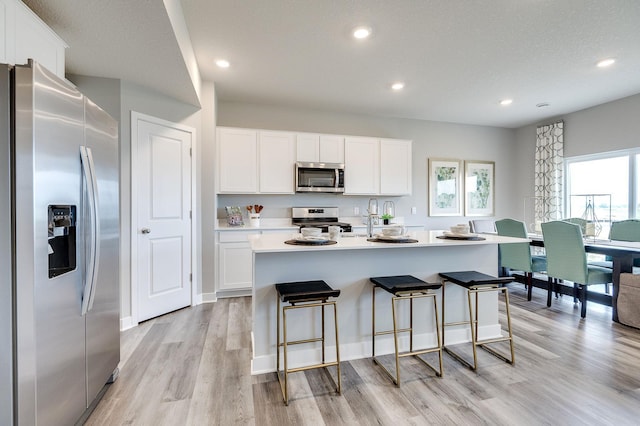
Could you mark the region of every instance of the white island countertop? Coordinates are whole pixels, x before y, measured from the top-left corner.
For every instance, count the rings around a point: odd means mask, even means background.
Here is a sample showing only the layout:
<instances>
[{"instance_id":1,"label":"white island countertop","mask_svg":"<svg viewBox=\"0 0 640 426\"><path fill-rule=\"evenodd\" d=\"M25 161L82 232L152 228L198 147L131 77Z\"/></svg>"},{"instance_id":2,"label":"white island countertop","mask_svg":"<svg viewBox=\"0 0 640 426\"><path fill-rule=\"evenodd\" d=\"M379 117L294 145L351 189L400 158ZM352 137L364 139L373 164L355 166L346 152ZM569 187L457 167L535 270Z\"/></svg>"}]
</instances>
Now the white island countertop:
<instances>
[{"instance_id":1,"label":"white island countertop","mask_svg":"<svg viewBox=\"0 0 640 426\"><path fill-rule=\"evenodd\" d=\"M438 247L492 244L525 242L529 242L529 239L507 237L490 234L478 234L483 240L442 239L437 237L443 235L443 231L417 231L408 233L409 238L418 240L414 243L376 242L369 241L359 233L355 234L361 236L343 236L339 238L336 244L326 245L290 245L283 242L300 237L300 233L285 233L257 235L248 237L254 253L287 252L348 250L361 249L386 249L420 247Z\"/></svg>"}]
</instances>

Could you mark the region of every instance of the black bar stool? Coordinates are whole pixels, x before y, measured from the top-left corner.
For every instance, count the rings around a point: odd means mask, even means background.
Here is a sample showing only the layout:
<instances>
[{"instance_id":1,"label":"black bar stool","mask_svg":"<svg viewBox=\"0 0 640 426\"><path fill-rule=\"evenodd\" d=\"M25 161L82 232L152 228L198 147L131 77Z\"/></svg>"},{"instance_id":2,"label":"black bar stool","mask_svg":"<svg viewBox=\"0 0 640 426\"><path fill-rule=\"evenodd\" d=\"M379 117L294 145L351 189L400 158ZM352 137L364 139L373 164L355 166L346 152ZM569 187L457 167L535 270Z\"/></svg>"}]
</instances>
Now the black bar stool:
<instances>
[{"instance_id":1,"label":"black bar stool","mask_svg":"<svg viewBox=\"0 0 640 426\"><path fill-rule=\"evenodd\" d=\"M428 283L410 275L375 277L369 279L373 283L372 294L372 358L391 378L396 385L400 387L400 373L399 358L409 356L413 356L422 362L435 372L440 378L443 374L442 347L438 319L436 296L432 291L443 287L440 283ZM432 298L433 302L437 347L414 350L413 345L413 300L419 298ZM393 330L376 331L375 322L375 296L377 288L385 290L393 295L392 302ZM375 354L375 337L387 334L394 334L396 376L377 360ZM410 311L409 328L398 329L396 303L403 300L409 300ZM409 332L409 352L399 353L398 334L402 332ZM437 351L439 355L439 368L438 370L418 355Z\"/></svg>"},{"instance_id":2,"label":"black bar stool","mask_svg":"<svg viewBox=\"0 0 640 426\"><path fill-rule=\"evenodd\" d=\"M475 271L461 271L457 272L447 272L439 274L442 279L443 289L442 306L443 304L442 313L443 317L442 321L443 349L459 361L474 370L477 370L477 354L476 347L479 346L495 356L511 364L515 364L514 346L511 323L508 290L504 285L514 280L514 277L496 277ZM506 309L508 336L501 337L482 340L478 340L478 294L486 292L500 292L504 294ZM469 317L468 321L453 322L447 323L445 317L445 282L450 282L459 285L467 290ZM461 324L469 324L471 332L471 340L473 352L473 364L469 363L445 344L445 326L463 325ZM486 345L492 343L501 342L508 341L510 345L511 360ZM475 295L475 309L472 302L471 294Z\"/></svg>"},{"instance_id":3,"label":"black bar stool","mask_svg":"<svg viewBox=\"0 0 640 426\"><path fill-rule=\"evenodd\" d=\"M288 405L288 373L332 366L337 366L337 394L341 393L340 357L339 352L337 306L335 301L327 301L330 298L339 296L341 290L333 290L325 281L319 280L311 281L280 283L275 285L277 296L277 375L280 385L285 405ZM287 341L287 311L294 309L316 308L321 307L322 336L308 339L292 341ZM296 368L288 368L287 359L287 350L289 345L310 343L322 342L322 363ZM336 352L336 362L325 362L325 306L333 306ZM280 347L283 347L284 373L284 380L281 379L280 368ZM280 328L281 302L291 304L282 307L283 340L280 339Z\"/></svg>"}]
</instances>

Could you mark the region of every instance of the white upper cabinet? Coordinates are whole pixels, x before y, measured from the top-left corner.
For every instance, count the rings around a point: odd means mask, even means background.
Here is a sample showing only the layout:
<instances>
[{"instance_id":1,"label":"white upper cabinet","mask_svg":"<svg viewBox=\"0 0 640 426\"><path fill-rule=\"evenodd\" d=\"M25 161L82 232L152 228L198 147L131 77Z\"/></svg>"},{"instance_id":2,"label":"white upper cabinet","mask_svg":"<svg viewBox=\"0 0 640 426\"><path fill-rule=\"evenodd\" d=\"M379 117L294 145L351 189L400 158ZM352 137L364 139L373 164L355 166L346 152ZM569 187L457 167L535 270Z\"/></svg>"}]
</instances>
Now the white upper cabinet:
<instances>
[{"instance_id":1,"label":"white upper cabinet","mask_svg":"<svg viewBox=\"0 0 640 426\"><path fill-rule=\"evenodd\" d=\"M296 158L296 141L293 133L287 132L259 131L259 192L263 193L294 194L294 169Z\"/></svg>"},{"instance_id":2,"label":"white upper cabinet","mask_svg":"<svg viewBox=\"0 0 640 426\"><path fill-rule=\"evenodd\" d=\"M410 195L412 191L412 142L407 140L403 140L381 139L380 144L380 195Z\"/></svg>"},{"instance_id":3,"label":"white upper cabinet","mask_svg":"<svg viewBox=\"0 0 640 426\"><path fill-rule=\"evenodd\" d=\"M345 137L345 194L364 195L378 195L380 188L380 146L379 139L362 137Z\"/></svg>"},{"instance_id":4,"label":"white upper cabinet","mask_svg":"<svg viewBox=\"0 0 640 426\"><path fill-rule=\"evenodd\" d=\"M44 22L23 3L17 0L0 0L0 62L15 64L26 64L29 59L33 59L60 77L65 79L65 49L68 47L65 42L50 29Z\"/></svg>"},{"instance_id":5,"label":"white upper cabinet","mask_svg":"<svg viewBox=\"0 0 640 426\"><path fill-rule=\"evenodd\" d=\"M319 161L323 163L344 163L345 153L345 139L343 136L333 135L320 135L319 148Z\"/></svg>"},{"instance_id":6,"label":"white upper cabinet","mask_svg":"<svg viewBox=\"0 0 640 426\"><path fill-rule=\"evenodd\" d=\"M296 133L297 155L297 161L304 162L339 163L344 163L344 136L334 135L322 135L306 133Z\"/></svg>"},{"instance_id":7,"label":"white upper cabinet","mask_svg":"<svg viewBox=\"0 0 640 426\"><path fill-rule=\"evenodd\" d=\"M295 194L295 162L345 163L345 195L410 195L412 191L412 140L383 139L379 138L262 130L238 128L218 127L217 132L218 177L217 192L231 194L251 193L276 194Z\"/></svg>"},{"instance_id":8,"label":"white upper cabinet","mask_svg":"<svg viewBox=\"0 0 640 426\"><path fill-rule=\"evenodd\" d=\"M261 131L252 129L217 127L217 145L219 178L217 192L222 193L238 194L245 193L289 194L294 194L294 170L296 149L294 134L289 132Z\"/></svg>"},{"instance_id":9,"label":"white upper cabinet","mask_svg":"<svg viewBox=\"0 0 640 426\"><path fill-rule=\"evenodd\" d=\"M219 192L224 193L256 193L258 190L258 154L257 137L258 133L256 130L232 128L217 128L217 138L219 174Z\"/></svg>"},{"instance_id":10,"label":"white upper cabinet","mask_svg":"<svg viewBox=\"0 0 640 426\"><path fill-rule=\"evenodd\" d=\"M302 162L319 162L319 154L320 150L319 146L320 142L320 137L318 134L298 133L296 136L297 153L296 156L297 161Z\"/></svg>"}]
</instances>

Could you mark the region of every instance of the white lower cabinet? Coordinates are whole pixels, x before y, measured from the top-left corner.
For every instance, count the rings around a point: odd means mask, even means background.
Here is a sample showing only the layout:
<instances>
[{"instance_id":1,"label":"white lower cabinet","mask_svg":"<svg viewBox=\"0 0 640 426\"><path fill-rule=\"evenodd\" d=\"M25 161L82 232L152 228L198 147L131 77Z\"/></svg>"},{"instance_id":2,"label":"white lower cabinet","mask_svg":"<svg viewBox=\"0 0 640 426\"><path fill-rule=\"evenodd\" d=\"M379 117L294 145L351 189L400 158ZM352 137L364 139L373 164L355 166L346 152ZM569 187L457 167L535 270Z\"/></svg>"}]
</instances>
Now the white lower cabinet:
<instances>
[{"instance_id":1,"label":"white lower cabinet","mask_svg":"<svg viewBox=\"0 0 640 426\"><path fill-rule=\"evenodd\" d=\"M217 249L218 267L216 291L219 296L225 292L233 291L236 296L238 291L247 294L251 293L253 277L253 268L252 251L248 239L250 235L258 235L260 231L231 231L227 232L218 232L217 245Z\"/></svg>"},{"instance_id":2,"label":"white lower cabinet","mask_svg":"<svg viewBox=\"0 0 640 426\"><path fill-rule=\"evenodd\" d=\"M223 243L219 245L219 291L252 289L252 253L249 242L243 243Z\"/></svg>"}]
</instances>

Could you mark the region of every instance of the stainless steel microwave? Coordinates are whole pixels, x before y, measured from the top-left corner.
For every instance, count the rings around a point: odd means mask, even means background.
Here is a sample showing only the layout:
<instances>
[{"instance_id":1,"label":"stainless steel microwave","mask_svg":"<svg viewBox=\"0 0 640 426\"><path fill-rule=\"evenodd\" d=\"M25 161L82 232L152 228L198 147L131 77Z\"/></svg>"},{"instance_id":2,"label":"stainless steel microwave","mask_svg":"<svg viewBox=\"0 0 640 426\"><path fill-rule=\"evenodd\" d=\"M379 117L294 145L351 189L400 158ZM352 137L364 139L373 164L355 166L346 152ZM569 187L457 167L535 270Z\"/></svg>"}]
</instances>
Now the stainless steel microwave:
<instances>
[{"instance_id":1,"label":"stainless steel microwave","mask_svg":"<svg viewBox=\"0 0 640 426\"><path fill-rule=\"evenodd\" d=\"M344 192L344 163L327 163L305 162L297 162L295 167L296 185L296 192L309 192L340 193Z\"/></svg>"}]
</instances>

